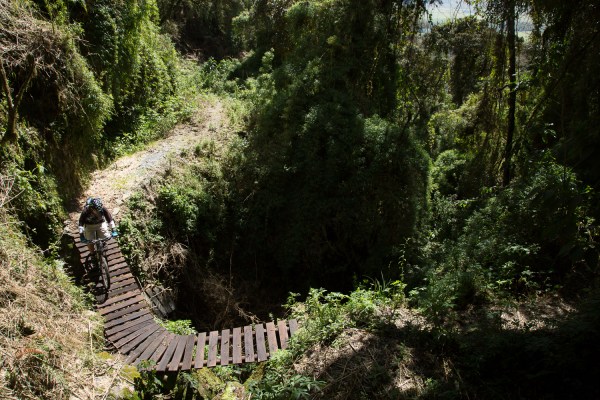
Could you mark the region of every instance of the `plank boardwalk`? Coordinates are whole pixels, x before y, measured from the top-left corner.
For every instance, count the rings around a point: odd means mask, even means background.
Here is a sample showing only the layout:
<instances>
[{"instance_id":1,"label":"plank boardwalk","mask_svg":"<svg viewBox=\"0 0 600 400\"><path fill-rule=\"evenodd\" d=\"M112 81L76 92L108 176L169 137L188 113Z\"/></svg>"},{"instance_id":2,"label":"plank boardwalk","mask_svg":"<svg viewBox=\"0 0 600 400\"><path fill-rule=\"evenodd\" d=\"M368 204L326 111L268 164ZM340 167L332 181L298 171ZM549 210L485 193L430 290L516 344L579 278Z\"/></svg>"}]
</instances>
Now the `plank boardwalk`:
<instances>
[{"instance_id":1,"label":"plank boardwalk","mask_svg":"<svg viewBox=\"0 0 600 400\"><path fill-rule=\"evenodd\" d=\"M110 283L108 292L103 286L97 272L93 270L86 244L80 242L78 233L71 233L76 247L79 253L79 259L87 272L96 300L97 312L105 318L105 336L118 352L126 356L126 363L154 368L158 371L182 371L222 365L249 363L264 361L279 349L287 349L289 338L298 330L298 322L293 319L221 330L189 335L177 335L169 332L155 322L153 313L129 268L115 240L107 241L107 256L109 268Z\"/></svg>"}]
</instances>

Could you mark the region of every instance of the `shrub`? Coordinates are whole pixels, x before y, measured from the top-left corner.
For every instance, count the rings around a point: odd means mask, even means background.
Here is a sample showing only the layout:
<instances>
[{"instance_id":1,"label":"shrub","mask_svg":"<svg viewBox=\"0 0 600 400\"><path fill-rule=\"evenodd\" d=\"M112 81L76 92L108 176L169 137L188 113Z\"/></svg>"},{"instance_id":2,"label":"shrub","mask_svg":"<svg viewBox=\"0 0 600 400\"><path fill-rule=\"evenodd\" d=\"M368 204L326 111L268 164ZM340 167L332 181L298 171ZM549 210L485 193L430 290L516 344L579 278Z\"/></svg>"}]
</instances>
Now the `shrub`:
<instances>
[{"instance_id":1,"label":"shrub","mask_svg":"<svg viewBox=\"0 0 600 400\"><path fill-rule=\"evenodd\" d=\"M493 294L509 293L518 295L554 288L582 266L589 271L596 271L598 256L595 247L595 232L589 216L589 203L590 193L583 189L572 172L553 162L540 162L531 169L531 174L514 181L512 185L502 190L485 192L480 199L461 200L435 192L433 203L434 216L429 227L430 238L423 247L427 255L429 266L425 284L422 288L413 291L413 295L438 323L444 318L445 310L456 310L481 301Z\"/></svg>"}]
</instances>

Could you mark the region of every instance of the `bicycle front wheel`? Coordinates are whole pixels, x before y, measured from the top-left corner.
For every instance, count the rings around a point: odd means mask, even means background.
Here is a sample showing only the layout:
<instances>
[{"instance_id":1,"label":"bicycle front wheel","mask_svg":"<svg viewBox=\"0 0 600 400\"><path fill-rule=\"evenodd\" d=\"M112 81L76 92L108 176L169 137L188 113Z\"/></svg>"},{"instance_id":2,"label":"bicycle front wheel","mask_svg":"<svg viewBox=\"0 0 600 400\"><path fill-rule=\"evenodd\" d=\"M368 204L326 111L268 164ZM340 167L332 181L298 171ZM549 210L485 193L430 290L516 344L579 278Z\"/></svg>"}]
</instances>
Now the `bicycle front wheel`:
<instances>
[{"instance_id":1,"label":"bicycle front wheel","mask_svg":"<svg viewBox=\"0 0 600 400\"><path fill-rule=\"evenodd\" d=\"M100 259L100 271L101 279L104 287L108 292L110 285L110 280L109 269L107 260L105 256L101 256Z\"/></svg>"}]
</instances>

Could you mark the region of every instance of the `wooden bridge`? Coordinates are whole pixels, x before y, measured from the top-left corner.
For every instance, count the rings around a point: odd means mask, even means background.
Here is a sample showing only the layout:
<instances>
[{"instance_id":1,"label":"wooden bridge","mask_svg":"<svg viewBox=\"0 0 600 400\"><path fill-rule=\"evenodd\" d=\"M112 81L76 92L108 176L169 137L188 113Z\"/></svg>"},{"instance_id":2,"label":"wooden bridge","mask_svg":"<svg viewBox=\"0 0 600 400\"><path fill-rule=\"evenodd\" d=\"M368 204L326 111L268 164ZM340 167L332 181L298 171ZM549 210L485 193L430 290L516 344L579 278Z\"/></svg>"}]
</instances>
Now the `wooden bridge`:
<instances>
[{"instance_id":1,"label":"wooden bridge","mask_svg":"<svg viewBox=\"0 0 600 400\"><path fill-rule=\"evenodd\" d=\"M170 332L155 322L154 315L150 307L114 239L107 242L107 254L110 276L110 286L108 292L103 287L98 274L88 277L95 284L96 306L97 310L105 319L105 339L114 346L118 352L127 356L126 362L136 365L146 360L152 361L157 371L182 371L220 365L238 364L265 361L279 349L286 349L290 338L298 328L297 320L272 322L220 330L191 335L177 335ZM71 233L82 264L88 272L93 269L86 244L80 242L79 234Z\"/></svg>"}]
</instances>

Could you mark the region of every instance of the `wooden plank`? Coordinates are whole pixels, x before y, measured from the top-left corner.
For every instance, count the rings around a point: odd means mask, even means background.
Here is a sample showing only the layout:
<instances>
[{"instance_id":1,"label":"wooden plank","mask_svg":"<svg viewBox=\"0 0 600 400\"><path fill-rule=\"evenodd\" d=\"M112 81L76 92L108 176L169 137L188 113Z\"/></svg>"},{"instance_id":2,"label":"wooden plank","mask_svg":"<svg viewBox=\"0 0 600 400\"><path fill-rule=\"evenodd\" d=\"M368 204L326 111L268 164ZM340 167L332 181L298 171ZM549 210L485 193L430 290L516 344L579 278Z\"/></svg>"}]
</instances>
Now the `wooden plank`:
<instances>
[{"instance_id":1,"label":"wooden plank","mask_svg":"<svg viewBox=\"0 0 600 400\"><path fill-rule=\"evenodd\" d=\"M110 254L107 254L106 257L108 262L114 264L118 261L115 260L125 260L124 257L120 251L118 251L118 252Z\"/></svg>"},{"instance_id":2,"label":"wooden plank","mask_svg":"<svg viewBox=\"0 0 600 400\"><path fill-rule=\"evenodd\" d=\"M121 254L120 250L119 252L111 254L106 255L107 262L109 266L117 264L117 263L126 262L125 257ZM87 252L85 253L80 254L80 261L83 265L84 264L89 261L90 265L94 265L92 262L92 257Z\"/></svg>"},{"instance_id":3,"label":"wooden plank","mask_svg":"<svg viewBox=\"0 0 600 400\"><path fill-rule=\"evenodd\" d=\"M257 359L259 362L267 360L267 354L265 344L265 329L263 324L257 324L255 327L256 345L257 355Z\"/></svg>"},{"instance_id":4,"label":"wooden plank","mask_svg":"<svg viewBox=\"0 0 600 400\"><path fill-rule=\"evenodd\" d=\"M186 344L184 354L183 356L181 370L184 371L191 370L192 366L193 351L194 347L195 339L195 335L188 335L186 338Z\"/></svg>"},{"instance_id":5,"label":"wooden plank","mask_svg":"<svg viewBox=\"0 0 600 400\"><path fill-rule=\"evenodd\" d=\"M157 332L164 328L157 324L151 324L146 326L137 337L127 336L120 340L120 345L115 347L120 347L119 353L123 354L127 354L150 336L155 332ZM133 339L126 340L131 337Z\"/></svg>"},{"instance_id":6,"label":"wooden plank","mask_svg":"<svg viewBox=\"0 0 600 400\"><path fill-rule=\"evenodd\" d=\"M218 338L219 334L218 331L211 331L209 334L209 341L208 360L207 365L208 367L212 367L217 365L218 345Z\"/></svg>"},{"instance_id":7,"label":"wooden plank","mask_svg":"<svg viewBox=\"0 0 600 400\"><path fill-rule=\"evenodd\" d=\"M109 314L106 318L107 321L110 320L121 317L125 315L129 314L144 308L147 307L145 303L146 302L141 302L120 310L114 313Z\"/></svg>"},{"instance_id":8,"label":"wooden plank","mask_svg":"<svg viewBox=\"0 0 600 400\"><path fill-rule=\"evenodd\" d=\"M126 263L122 263L122 264L113 265L113 264L109 265L109 273L111 277L115 278L122 275L127 274L131 274L131 270L127 264Z\"/></svg>"},{"instance_id":9,"label":"wooden plank","mask_svg":"<svg viewBox=\"0 0 600 400\"><path fill-rule=\"evenodd\" d=\"M150 361L154 361L152 362L158 363L161 358L170 344L172 342L175 335L172 333L168 333L168 335L164 337L160 344L159 345L148 359ZM140 360L141 362L141 358L140 356Z\"/></svg>"},{"instance_id":10,"label":"wooden plank","mask_svg":"<svg viewBox=\"0 0 600 400\"><path fill-rule=\"evenodd\" d=\"M141 304L145 306L147 304L142 297L138 296L130 299L124 302L118 303L108 308L98 310L98 313L102 315L106 320L114 318L114 314L118 312L136 305Z\"/></svg>"},{"instance_id":11,"label":"wooden plank","mask_svg":"<svg viewBox=\"0 0 600 400\"><path fill-rule=\"evenodd\" d=\"M76 233L76 247L81 248L87 248L88 243L84 243L79 240L79 233ZM112 240L108 240L105 244L106 247L117 247L118 245L118 243L116 241Z\"/></svg>"},{"instance_id":12,"label":"wooden plank","mask_svg":"<svg viewBox=\"0 0 600 400\"><path fill-rule=\"evenodd\" d=\"M168 371L178 371L186 345L187 341L187 336L178 336L178 342L177 347L167 368Z\"/></svg>"},{"instance_id":13,"label":"wooden plank","mask_svg":"<svg viewBox=\"0 0 600 400\"><path fill-rule=\"evenodd\" d=\"M168 365L175 351L178 346L180 336L174 335L171 337L171 341L168 346L161 358L155 370L162 372L166 371Z\"/></svg>"},{"instance_id":14,"label":"wooden plank","mask_svg":"<svg viewBox=\"0 0 600 400\"><path fill-rule=\"evenodd\" d=\"M229 350L230 339L231 333L229 329L226 329L221 331L221 349L220 364L224 366L229 364L229 360L230 354Z\"/></svg>"},{"instance_id":15,"label":"wooden plank","mask_svg":"<svg viewBox=\"0 0 600 400\"><path fill-rule=\"evenodd\" d=\"M120 263L126 261L122 254L112 254L114 255L107 256L106 259L110 265L112 265Z\"/></svg>"},{"instance_id":16,"label":"wooden plank","mask_svg":"<svg viewBox=\"0 0 600 400\"><path fill-rule=\"evenodd\" d=\"M128 286L126 286L112 290L112 283L111 285L111 289L109 290L109 294L110 296L114 296L118 295L122 293L135 291L139 291L139 286L138 288L137 283L133 283Z\"/></svg>"},{"instance_id":17,"label":"wooden plank","mask_svg":"<svg viewBox=\"0 0 600 400\"><path fill-rule=\"evenodd\" d=\"M237 327L233 329L232 356L232 364L239 364L243 362L242 355L241 332L241 327Z\"/></svg>"},{"instance_id":18,"label":"wooden plank","mask_svg":"<svg viewBox=\"0 0 600 400\"><path fill-rule=\"evenodd\" d=\"M111 244L105 245L105 250L107 253L109 252L113 252L116 250L114 249L119 250L118 244L115 243ZM84 244L84 246L78 247L78 251L79 250L81 255L85 255L89 254L87 244Z\"/></svg>"},{"instance_id":19,"label":"wooden plank","mask_svg":"<svg viewBox=\"0 0 600 400\"><path fill-rule=\"evenodd\" d=\"M107 340L114 342L126 336L127 336L136 331L142 329L147 325L156 323L152 320L144 320L139 323L131 326L126 329L120 331L111 335L110 335L105 332L105 337L106 335Z\"/></svg>"},{"instance_id":20,"label":"wooden plank","mask_svg":"<svg viewBox=\"0 0 600 400\"><path fill-rule=\"evenodd\" d=\"M104 315L113 311L117 311L120 307L128 301L130 305L136 303L131 303L131 300L143 300L143 298L138 290L134 290L126 293L118 294L113 294L108 298L107 298L105 303L96 305L98 312Z\"/></svg>"},{"instance_id":21,"label":"wooden plank","mask_svg":"<svg viewBox=\"0 0 600 400\"><path fill-rule=\"evenodd\" d=\"M278 331L281 348L285 350L288 346L289 337L288 334L288 330L287 325L285 320L278 320Z\"/></svg>"},{"instance_id":22,"label":"wooden plank","mask_svg":"<svg viewBox=\"0 0 600 400\"><path fill-rule=\"evenodd\" d=\"M77 248L77 249L85 247L87 247L87 243L84 243L79 240L79 236L78 235L75 241L75 245Z\"/></svg>"},{"instance_id":23,"label":"wooden plank","mask_svg":"<svg viewBox=\"0 0 600 400\"><path fill-rule=\"evenodd\" d=\"M117 246L109 246L106 250L106 257L111 256L118 253L119 254L121 254L120 248Z\"/></svg>"},{"instance_id":24,"label":"wooden plank","mask_svg":"<svg viewBox=\"0 0 600 400\"><path fill-rule=\"evenodd\" d=\"M111 278L110 287L109 292L111 292L111 296L111 297L115 297L118 295L112 293L114 291L118 290L122 288L132 288L128 291L133 292L137 292L141 294L141 291L140 291L136 281L132 276L125 276L120 279Z\"/></svg>"},{"instance_id":25,"label":"wooden plank","mask_svg":"<svg viewBox=\"0 0 600 400\"><path fill-rule=\"evenodd\" d=\"M107 257L119 253L120 255L120 250L118 246L109 246L105 251ZM80 258L87 258L90 254L86 246L83 250L83 252L80 248Z\"/></svg>"},{"instance_id":26,"label":"wooden plank","mask_svg":"<svg viewBox=\"0 0 600 400\"><path fill-rule=\"evenodd\" d=\"M203 332L198 335L198 339L196 345L196 352L195 356L194 367L195 369L199 369L203 367L204 363L205 354L206 334L207 333Z\"/></svg>"},{"instance_id":27,"label":"wooden plank","mask_svg":"<svg viewBox=\"0 0 600 400\"><path fill-rule=\"evenodd\" d=\"M292 319L290 320L289 321L290 333L290 337L294 335L294 334L298 329L298 323L296 319Z\"/></svg>"},{"instance_id":28,"label":"wooden plank","mask_svg":"<svg viewBox=\"0 0 600 400\"><path fill-rule=\"evenodd\" d=\"M109 329L114 327L118 325L128 325L137 319L149 315L153 315L145 308L140 310L109 321L104 324L105 329Z\"/></svg>"},{"instance_id":29,"label":"wooden plank","mask_svg":"<svg viewBox=\"0 0 600 400\"><path fill-rule=\"evenodd\" d=\"M126 261L122 254L112 254L114 255L107 256L107 260L109 267L111 267L118 264L126 263ZM89 257L81 257L80 260L83 263L87 262L85 261L90 261L91 263L91 258Z\"/></svg>"},{"instance_id":30,"label":"wooden plank","mask_svg":"<svg viewBox=\"0 0 600 400\"><path fill-rule=\"evenodd\" d=\"M108 249L117 248L119 248L118 242L115 240L110 240L105 243L105 247Z\"/></svg>"},{"instance_id":31,"label":"wooden plank","mask_svg":"<svg viewBox=\"0 0 600 400\"><path fill-rule=\"evenodd\" d=\"M126 361L128 363L133 363L137 364L142 361L148 359L158 350L159 346L165 344L165 349L166 347L165 341L169 334L166 330L161 330L158 335L145 349L141 349L141 346L135 351L130 354ZM142 350L139 355L137 354L137 350Z\"/></svg>"},{"instance_id":32,"label":"wooden plank","mask_svg":"<svg viewBox=\"0 0 600 400\"><path fill-rule=\"evenodd\" d=\"M266 325L266 329L268 341L269 352L271 356L279 349L276 336L276 331L275 324L272 322L268 322Z\"/></svg>"},{"instance_id":33,"label":"wooden plank","mask_svg":"<svg viewBox=\"0 0 600 400\"><path fill-rule=\"evenodd\" d=\"M151 330L149 329L128 343L120 349L119 348L119 353L124 354L128 354L139 345L155 333L160 332L165 329L158 325L154 325Z\"/></svg>"},{"instance_id":34,"label":"wooden plank","mask_svg":"<svg viewBox=\"0 0 600 400\"><path fill-rule=\"evenodd\" d=\"M115 347L119 348L119 349L140 336L145 335L145 338L152 333L157 329L158 329L158 325L154 324L149 324L140 329L136 330L118 340L111 340L111 341ZM125 350L119 352L123 353L127 353L129 351Z\"/></svg>"},{"instance_id":35,"label":"wooden plank","mask_svg":"<svg viewBox=\"0 0 600 400\"><path fill-rule=\"evenodd\" d=\"M122 269L125 268L129 268L129 266L126 259L124 257L121 259L115 259L107 260L112 270Z\"/></svg>"},{"instance_id":36,"label":"wooden plank","mask_svg":"<svg viewBox=\"0 0 600 400\"><path fill-rule=\"evenodd\" d=\"M254 348L253 331L252 326L244 326L244 342L245 346L244 348L245 360L248 364L248 362L254 362L255 358Z\"/></svg>"},{"instance_id":37,"label":"wooden plank","mask_svg":"<svg viewBox=\"0 0 600 400\"><path fill-rule=\"evenodd\" d=\"M161 329L156 330L134 349L135 350L130 351L125 362L125 363L129 364L136 360L139 356L142 353L153 343L163 335L165 331L164 328L159 328Z\"/></svg>"},{"instance_id":38,"label":"wooden plank","mask_svg":"<svg viewBox=\"0 0 600 400\"><path fill-rule=\"evenodd\" d=\"M111 288L110 286L111 291L114 289L119 289L117 288L128 286L136 283L134 277L133 279L133 275L124 279L115 280L111 280Z\"/></svg>"},{"instance_id":39,"label":"wooden plank","mask_svg":"<svg viewBox=\"0 0 600 400\"><path fill-rule=\"evenodd\" d=\"M103 309L113 305L113 304L124 301L137 295L139 295L139 293L131 292L129 293L128 293L110 298L104 303L100 305L96 305L98 309Z\"/></svg>"},{"instance_id":40,"label":"wooden plank","mask_svg":"<svg viewBox=\"0 0 600 400\"><path fill-rule=\"evenodd\" d=\"M124 301L116 303L108 307L98 307L98 311L102 316L106 317L107 315L119 310L141 302L145 302L142 296L137 295L131 297Z\"/></svg>"},{"instance_id":41,"label":"wooden plank","mask_svg":"<svg viewBox=\"0 0 600 400\"><path fill-rule=\"evenodd\" d=\"M120 275L112 275L111 273L111 283L115 283L131 279L134 279L132 274L128 272L127 273Z\"/></svg>"},{"instance_id":42,"label":"wooden plank","mask_svg":"<svg viewBox=\"0 0 600 400\"><path fill-rule=\"evenodd\" d=\"M145 323L145 322L149 321L153 321L153 316L150 314L142 316L140 318L127 324L121 325L116 326L108 329L105 326L105 335L107 336L111 336L111 337L115 334L128 329L139 324Z\"/></svg>"}]
</instances>

